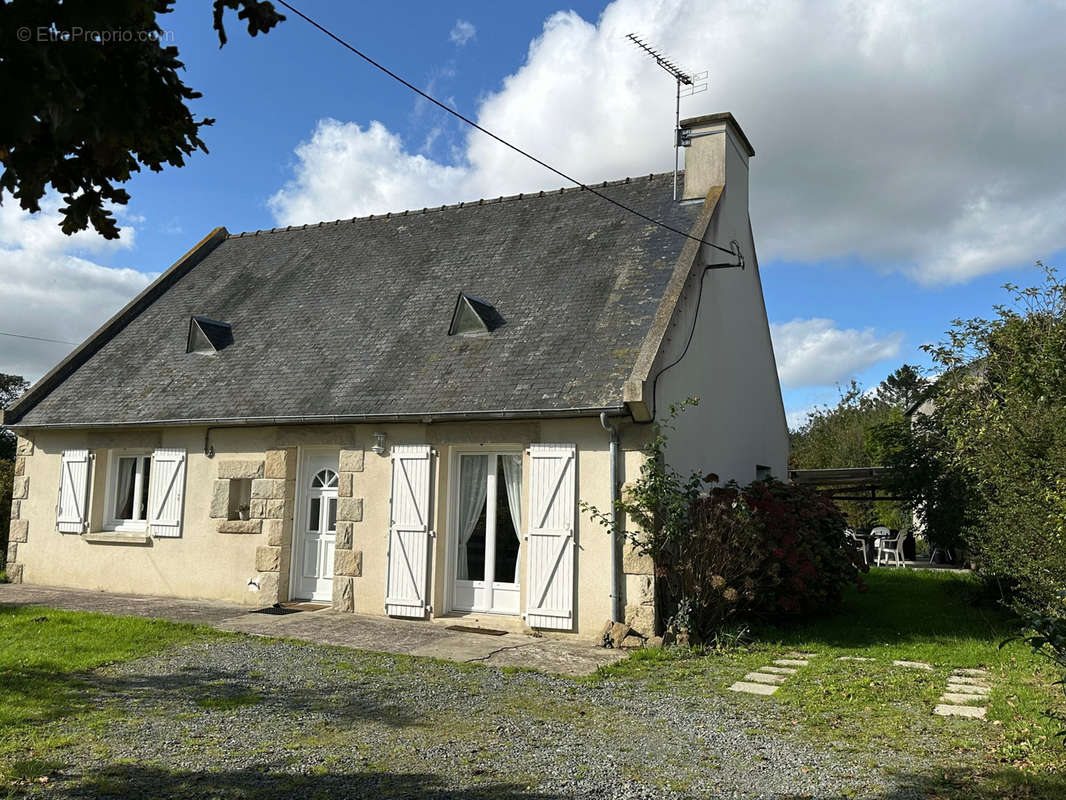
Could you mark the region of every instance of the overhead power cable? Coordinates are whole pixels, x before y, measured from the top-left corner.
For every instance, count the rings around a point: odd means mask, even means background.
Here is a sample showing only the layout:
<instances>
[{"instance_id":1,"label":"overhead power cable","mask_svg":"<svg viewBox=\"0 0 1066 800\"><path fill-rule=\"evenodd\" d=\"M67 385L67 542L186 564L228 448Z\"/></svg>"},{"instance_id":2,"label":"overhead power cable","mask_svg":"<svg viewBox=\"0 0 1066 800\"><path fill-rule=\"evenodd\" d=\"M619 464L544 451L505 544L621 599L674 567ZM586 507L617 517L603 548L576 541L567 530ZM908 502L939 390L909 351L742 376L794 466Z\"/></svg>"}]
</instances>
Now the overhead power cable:
<instances>
[{"instance_id":1,"label":"overhead power cable","mask_svg":"<svg viewBox=\"0 0 1066 800\"><path fill-rule=\"evenodd\" d=\"M324 26L284 0L275 0L281 5L357 56L433 104L470 126L564 179L631 214L674 233L735 257L739 257L739 253L703 239L645 214L617 200L574 178L508 141L443 103L366 54Z\"/></svg>"},{"instance_id":2,"label":"overhead power cable","mask_svg":"<svg viewBox=\"0 0 1066 800\"><path fill-rule=\"evenodd\" d=\"M0 336L6 336L16 338L38 341L56 343L70 345L76 345L80 343L76 342L73 342L48 338L38 337L6 332L0 332Z\"/></svg>"}]
</instances>

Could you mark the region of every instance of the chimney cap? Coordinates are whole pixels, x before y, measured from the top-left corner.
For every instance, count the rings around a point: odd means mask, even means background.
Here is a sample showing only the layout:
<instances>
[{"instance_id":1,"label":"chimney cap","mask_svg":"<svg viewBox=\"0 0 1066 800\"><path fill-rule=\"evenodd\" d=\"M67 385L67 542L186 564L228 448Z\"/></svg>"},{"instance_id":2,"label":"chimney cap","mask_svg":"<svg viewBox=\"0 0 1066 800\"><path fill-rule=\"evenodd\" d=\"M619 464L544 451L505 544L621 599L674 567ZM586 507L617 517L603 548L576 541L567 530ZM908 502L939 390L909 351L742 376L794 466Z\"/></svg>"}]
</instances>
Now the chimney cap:
<instances>
[{"instance_id":1,"label":"chimney cap","mask_svg":"<svg viewBox=\"0 0 1066 800\"><path fill-rule=\"evenodd\" d=\"M710 125L723 122L732 127L736 136L745 149L749 158L755 155L754 149L747 138L739 124L731 112L720 112L682 119L679 124L681 129L685 129Z\"/></svg>"}]
</instances>

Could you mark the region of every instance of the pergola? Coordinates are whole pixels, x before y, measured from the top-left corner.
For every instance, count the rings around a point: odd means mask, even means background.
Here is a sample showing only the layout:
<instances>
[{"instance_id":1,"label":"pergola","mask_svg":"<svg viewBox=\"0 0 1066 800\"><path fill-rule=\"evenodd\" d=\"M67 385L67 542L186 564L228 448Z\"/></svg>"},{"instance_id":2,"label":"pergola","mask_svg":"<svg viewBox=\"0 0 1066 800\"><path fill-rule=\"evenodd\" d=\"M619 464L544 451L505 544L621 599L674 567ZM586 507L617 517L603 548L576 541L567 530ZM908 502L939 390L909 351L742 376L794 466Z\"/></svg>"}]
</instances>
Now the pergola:
<instances>
[{"instance_id":1,"label":"pergola","mask_svg":"<svg viewBox=\"0 0 1066 800\"><path fill-rule=\"evenodd\" d=\"M886 487L886 481L892 470L887 467L856 467L850 468L816 469L801 469L789 470L789 478L793 483L810 486L823 491L830 499L837 500L870 501L895 501L901 499Z\"/></svg>"}]
</instances>

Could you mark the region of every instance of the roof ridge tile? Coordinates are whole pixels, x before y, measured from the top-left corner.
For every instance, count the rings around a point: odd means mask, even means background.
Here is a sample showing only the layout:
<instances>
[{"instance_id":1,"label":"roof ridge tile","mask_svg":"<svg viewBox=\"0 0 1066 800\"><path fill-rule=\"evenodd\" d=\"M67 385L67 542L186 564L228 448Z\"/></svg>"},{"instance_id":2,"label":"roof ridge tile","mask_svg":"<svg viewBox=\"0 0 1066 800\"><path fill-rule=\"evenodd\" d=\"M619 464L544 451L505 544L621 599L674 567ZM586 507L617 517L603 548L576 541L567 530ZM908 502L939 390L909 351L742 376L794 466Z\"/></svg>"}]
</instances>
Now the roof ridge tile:
<instances>
[{"instance_id":1,"label":"roof ridge tile","mask_svg":"<svg viewBox=\"0 0 1066 800\"><path fill-rule=\"evenodd\" d=\"M297 225L282 226L250 232L230 233L227 238L232 239L269 233L289 232L295 229L305 230L311 227L321 227L327 224L337 225L343 223L370 222L383 219L389 219L393 216L407 216L412 213L419 213L417 208L354 217L320 221L316 223L307 223L301 226ZM512 195L502 195L494 199L479 199L476 204L471 201L465 201L433 207L433 211L460 210L489 203L513 202L548 196L545 190L541 190L537 193L520 193ZM561 187L557 190L547 190L554 194L562 194L584 191L587 186L598 186L590 183L583 186ZM633 179L628 176L612 181L602 181L597 188L631 184ZM673 176L671 171L661 173L649 173L648 182L652 181L657 177ZM425 214L432 210L428 207L423 207L420 213ZM678 173L683 174L683 170Z\"/></svg>"}]
</instances>

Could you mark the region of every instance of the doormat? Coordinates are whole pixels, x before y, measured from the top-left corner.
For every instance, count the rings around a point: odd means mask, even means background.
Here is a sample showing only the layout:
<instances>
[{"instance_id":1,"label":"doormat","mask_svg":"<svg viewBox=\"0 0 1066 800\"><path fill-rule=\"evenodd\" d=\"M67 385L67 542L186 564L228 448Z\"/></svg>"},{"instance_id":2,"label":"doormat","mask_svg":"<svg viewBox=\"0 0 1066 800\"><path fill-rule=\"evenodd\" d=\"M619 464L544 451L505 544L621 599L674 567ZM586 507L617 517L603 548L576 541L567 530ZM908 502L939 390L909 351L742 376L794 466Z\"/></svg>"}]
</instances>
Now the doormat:
<instances>
[{"instance_id":1,"label":"doormat","mask_svg":"<svg viewBox=\"0 0 1066 800\"><path fill-rule=\"evenodd\" d=\"M303 602L276 604L272 606L255 610L249 613L276 615L282 615L298 613L305 611L313 612L325 609L329 607L328 605Z\"/></svg>"},{"instance_id":2,"label":"doormat","mask_svg":"<svg viewBox=\"0 0 1066 800\"><path fill-rule=\"evenodd\" d=\"M493 629L481 628L459 625L446 626L447 631L448 630L459 632L479 634L494 636L499 636L506 635L507 631Z\"/></svg>"}]
</instances>

